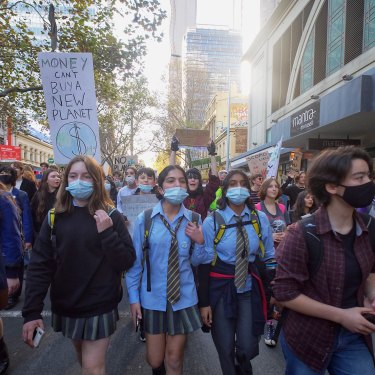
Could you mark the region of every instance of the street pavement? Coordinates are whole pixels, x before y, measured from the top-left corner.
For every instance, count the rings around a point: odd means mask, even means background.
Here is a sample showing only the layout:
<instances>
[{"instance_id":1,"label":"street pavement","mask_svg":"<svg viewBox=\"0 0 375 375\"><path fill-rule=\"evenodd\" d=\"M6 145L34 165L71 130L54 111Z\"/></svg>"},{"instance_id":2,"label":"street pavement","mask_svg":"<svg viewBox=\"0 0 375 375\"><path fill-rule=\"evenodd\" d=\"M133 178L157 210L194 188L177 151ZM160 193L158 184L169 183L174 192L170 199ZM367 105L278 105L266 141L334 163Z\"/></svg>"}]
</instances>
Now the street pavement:
<instances>
[{"instance_id":1,"label":"street pavement","mask_svg":"<svg viewBox=\"0 0 375 375\"><path fill-rule=\"evenodd\" d=\"M22 321L21 312L23 297L22 295L19 304L11 310L0 313L3 318L5 331L4 335L10 354L11 365L7 374L12 375L38 375L42 374L55 375L80 375L80 368L75 357L75 353L70 340L63 337L61 333L56 333L51 329L50 318L50 305L48 295L45 301L45 316L44 320L46 331L39 348L33 350L22 342ZM145 360L145 343L141 342L131 322L129 312L129 305L125 295L119 307L120 317L117 329L111 340L107 358L107 375L138 375L151 374L151 370ZM184 374L199 375L220 375L221 373L218 357L210 335L199 330L189 336L185 355ZM252 361L254 371L254 375L280 375L284 373L284 362L280 345L273 349L266 347L262 339L260 343L260 355Z\"/></svg>"}]
</instances>

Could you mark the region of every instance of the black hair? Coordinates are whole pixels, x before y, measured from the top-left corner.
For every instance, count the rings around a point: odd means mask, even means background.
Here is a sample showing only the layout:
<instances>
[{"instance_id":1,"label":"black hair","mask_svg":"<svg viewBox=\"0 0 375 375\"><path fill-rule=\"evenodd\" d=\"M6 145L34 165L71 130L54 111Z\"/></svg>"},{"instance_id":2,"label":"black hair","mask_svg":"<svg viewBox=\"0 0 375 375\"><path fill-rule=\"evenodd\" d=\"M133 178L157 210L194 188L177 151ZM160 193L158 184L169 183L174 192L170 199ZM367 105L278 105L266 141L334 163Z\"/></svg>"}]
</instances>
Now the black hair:
<instances>
[{"instance_id":1,"label":"black hair","mask_svg":"<svg viewBox=\"0 0 375 375\"><path fill-rule=\"evenodd\" d=\"M202 177L200 171L196 168L191 168L186 171L186 175L193 174L197 176L199 181L199 183L198 188L194 191L190 191L189 187L187 184L187 188L189 195L195 197L199 195L203 194L203 188Z\"/></svg>"},{"instance_id":2,"label":"black hair","mask_svg":"<svg viewBox=\"0 0 375 375\"><path fill-rule=\"evenodd\" d=\"M124 171L126 176L126 172L128 169L132 169L133 170L135 175L137 174L137 169L136 168L132 166L127 166L129 167L126 167Z\"/></svg>"},{"instance_id":3,"label":"black hair","mask_svg":"<svg viewBox=\"0 0 375 375\"><path fill-rule=\"evenodd\" d=\"M296 221L300 220L301 216L305 215L305 197L310 194L313 198L313 204L311 208L310 209L309 213L311 213L315 211L317 207L316 200L311 192L307 190L302 190L298 195L295 203L293 207L293 215Z\"/></svg>"},{"instance_id":4,"label":"black hair","mask_svg":"<svg viewBox=\"0 0 375 375\"><path fill-rule=\"evenodd\" d=\"M326 184L332 184L337 185L341 184L352 167L352 161L356 159L362 159L368 164L370 175L373 176L373 163L371 158L367 152L360 147L350 146L344 146L333 149L327 149L322 151L313 161L306 175L307 182L307 186L319 203L324 205L328 205L331 199L331 194L326 189Z\"/></svg>"},{"instance_id":5,"label":"black hair","mask_svg":"<svg viewBox=\"0 0 375 375\"><path fill-rule=\"evenodd\" d=\"M16 184L17 176L17 172L13 167L7 166L2 166L4 167L0 167L0 173L3 172L11 176L11 185L14 187Z\"/></svg>"},{"instance_id":6,"label":"black hair","mask_svg":"<svg viewBox=\"0 0 375 375\"><path fill-rule=\"evenodd\" d=\"M156 179L155 171L151 168L145 167L143 167L139 169L136 174L136 179L138 179L142 174L146 174L149 177L153 177L155 181Z\"/></svg>"},{"instance_id":7,"label":"black hair","mask_svg":"<svg viewBox=\"0 0 375 375\"><path fill-rule=\"evenodd\" d=\"M239 169L233 169L228 172L228 173L223 182L222 189L222 195L220 199L218 200L217 205L220 210L225 209L227 205L229 202L226 196L229 186L230 179L234 176L234 175L239 174L244 178L245 182L245 186L248 190L250 194L251 189L250 188L250 183L248 177L245 172ZM254 209L253 201L249 196L244 203L248 206L250 210Z\"/></svg>"},{"instance_id":8,"label":"black hair","mask_svg":"<svg viewBox=\"0 0 375 375\"><path fill-rule=\"evenodd\" d=\"M169 173L171 171L176 169L182 172L187 184L187 177L185 172L183 168L178 165L170 165L166 167L160 172L160 173L158 177L157 184L161 189L165 180L165 179ZM160 194L159 191L157 191L156 196L160 201L163 197L164 196Z\"/></svg>"}]
</instances>

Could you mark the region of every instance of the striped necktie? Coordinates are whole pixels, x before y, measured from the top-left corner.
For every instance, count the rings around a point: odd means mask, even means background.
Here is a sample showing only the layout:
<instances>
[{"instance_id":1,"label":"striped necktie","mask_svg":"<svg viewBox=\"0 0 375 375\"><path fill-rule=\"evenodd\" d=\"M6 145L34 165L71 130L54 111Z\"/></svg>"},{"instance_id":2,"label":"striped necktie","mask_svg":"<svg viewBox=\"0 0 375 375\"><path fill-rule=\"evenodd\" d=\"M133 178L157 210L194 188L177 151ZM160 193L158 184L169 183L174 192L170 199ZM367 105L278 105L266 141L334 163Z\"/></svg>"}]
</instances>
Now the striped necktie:
<instances>
[{"instance_id":1,"label":"striped necktie","mask_svg":"<svg viewBox=\"0 0 375 375\"><path fill-rule=\"evenodd\" d=\"M175 230L173 230L165 218L161 214L160 217L162 221L172 236L171 243L168 260L167 283L167 299L172 305L179 301L180 297L180 282L179 263L178 244L176 236L177 233L183 218L183 216L180 217L177 223Z\"/></svg>"},{"instance_id":2,"label":"striped necktie","mask_svg":"<svg viewBox=\"0 0 375 375\"><path fill-rule=\"evenodd\" d=\"M242 225L242 218L238 216L234 216L235 221L240 225L237 227L236 246L236 253L235 276L235 285L237 289L244 287L246 279L248 272L248 261L249 241L247 233L245 229Z\"/></svg>"}]
</instances>

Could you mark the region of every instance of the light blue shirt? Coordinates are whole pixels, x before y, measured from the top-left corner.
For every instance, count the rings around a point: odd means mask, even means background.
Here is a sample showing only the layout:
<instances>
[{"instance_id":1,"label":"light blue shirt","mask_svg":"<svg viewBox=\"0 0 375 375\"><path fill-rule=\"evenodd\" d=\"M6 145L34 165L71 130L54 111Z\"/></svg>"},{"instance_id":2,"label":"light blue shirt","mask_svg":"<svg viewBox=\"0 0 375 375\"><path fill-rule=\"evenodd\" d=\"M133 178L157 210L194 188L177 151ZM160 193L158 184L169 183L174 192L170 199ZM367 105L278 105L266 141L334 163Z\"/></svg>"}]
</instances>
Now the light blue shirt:
<instances>
[{"instance_id":1,"label":"light blue shirt","mask_svg":"<svg viewBox=\"0 0 375 375\"><path fill-rule=\"evenodd\" d=\"M204 249L204 245L194 244L192 255L190 256L191 239L185 234L185 229L188 222L192 220L192 212L188 210L182 205L178 213L171 223L163 211L162 202L159 202L154 208L151 215L152 221L149 237L149 251L151 275L151 291L147 292L147 270L146 263L142 260L144 255L142 249L144 237L144 212L137 217L134 227L133 238L133 243L136 253L136 260L133 266L126 274L126 281L130 303L141 303L142 307L153 310L166 311L167 301L167 281L168 259L172 236L169 231L161 220L160 215L164 217L174 231L180 217L183 216L181 224L178 230L177 235L179 258L180 280L180 299L172 307L174 311L193 306L197 304L198 300L191 264L195 264L204 263L211 254ZM198 223L201 224L201 218Z\"/></svg>"},{"instance_id":2,"label":"light blue shirt","mask_svg":"<svg viewBox=\"0 0 375 375\"><path fill-rule=\"evenodd\" d=\"M237 227L226 228L224 233L220 241L216 247L217 256L224 262L230 264L235 265L236 261L236 243ZM265 249L264 261L275 257L275 253L272 235L272 230L266 215L263 212L257 211L260 223L262 239ZM205 251L207 251L206 258L209 258L209 254L214 254L214 239L220 225L216 221L216 231L214 227L214 221L212 216L208 216L203 223L203 233L205 241ZM252 224L244 226L248 236L250 249L248 259L249 262L254 262L256 254L262 255L259 246L259 239ZM223 210L219 210L217 211L223 218L226 224L236 223L234 216L238 215L228 206ZM251 220L251 211L246 205L241 214L242 221L247 221ZM239 292L243 292L251 290L251 278L248 274L245 285L243 288L236 290ZM201 259L205 258L202 254ZM213 259L213 255L210 260L211 262Z\"/></svg>"}]
</instances>

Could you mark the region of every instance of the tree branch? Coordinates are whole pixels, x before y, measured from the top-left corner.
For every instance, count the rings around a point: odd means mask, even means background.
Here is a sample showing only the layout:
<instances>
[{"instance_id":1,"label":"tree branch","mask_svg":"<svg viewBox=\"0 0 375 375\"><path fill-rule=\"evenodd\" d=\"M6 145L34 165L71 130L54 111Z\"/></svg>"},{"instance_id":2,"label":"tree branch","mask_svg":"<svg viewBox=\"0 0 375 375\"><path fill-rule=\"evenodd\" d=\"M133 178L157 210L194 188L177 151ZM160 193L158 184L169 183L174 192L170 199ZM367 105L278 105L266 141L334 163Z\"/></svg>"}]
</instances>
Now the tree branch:
<instances>
[{"instance_id":1,"label":"tree branch","mask_svg":"<svg viewBox=\"0 0 375 375\"><path fill-rule=\"evenodd\" d=\"M0 97L5 97L11 93L16 92L23 93L33 91L39 91L43 89L43 87L41 86L36 86L34 87L24 88L14 87L1 91L0 92Z\"/></svg>"}]
</instances>

